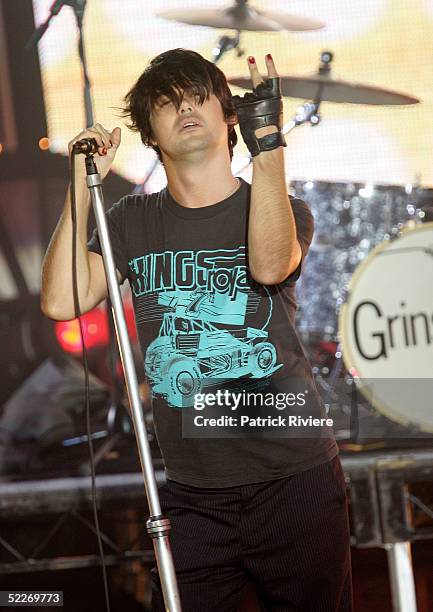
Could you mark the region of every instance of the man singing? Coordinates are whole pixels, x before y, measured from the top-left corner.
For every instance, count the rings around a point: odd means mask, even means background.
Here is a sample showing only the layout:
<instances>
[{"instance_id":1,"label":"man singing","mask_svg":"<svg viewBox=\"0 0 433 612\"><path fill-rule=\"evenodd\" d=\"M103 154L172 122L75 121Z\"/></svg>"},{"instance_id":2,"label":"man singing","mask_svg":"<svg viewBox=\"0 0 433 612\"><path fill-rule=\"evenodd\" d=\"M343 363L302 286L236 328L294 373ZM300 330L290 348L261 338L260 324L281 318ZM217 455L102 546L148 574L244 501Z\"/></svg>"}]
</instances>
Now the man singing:
<instances>
[{"instance_id":1,"label":"man singing","mask_svg":"<svg viewBox=\"0 0 433 612\"><path fill-rule=\"evenodd\" d=\"M171 521L170 539L182 606L186 612L236 612L244 590L252 581L263 611L348 612L352 610L350 546L346 491L343 472L332 430L324 424L324 412L306 356L295 330L295 285L313 236L313 218L305 202L288 196L285 179L280 81L271 55L266 56L267 76L262 80L254 58L247 58L254 92L232 97L223 72L194 51L174 49L155 57L125 98L125 114L145 145L154 148L165 168L168 185L162 191L148 195L126 195L108 211L107 216L119 282L130 281L146 376L151 388L155 428L165 466L166 482L160 489L162 511ZM72 228L69 191L63 212L49 246L43 266L42 309L47 316L59 320L74 318L72 283ZM75 169L78 233L77 261L79 302L83 313L93 308L108 294L97 230L87 245L87 224L90 205L83 157L77 157ZM94 138L98 143L97 166L102 178L107 175L121 141L120 127L109 131L98 123L74 137L68 148L81 138ZM237 141L234 125L238 124L253 161L252 185L232 175L231 160ZM226 416L224 428L194 427L198 420L184 421L190 411L203 416L199 423L208 423L206 410ZM152 570L152 611L165 610L156 566ZM283 405L256 405L264 395L286 399ZM300 419L302 427L287 427L289 413ZM287 429L255 427L271 420ZM228 380L230 391L221 391ZM253 390L254 404L248 398Z\"/></svg>"}]
</instances>

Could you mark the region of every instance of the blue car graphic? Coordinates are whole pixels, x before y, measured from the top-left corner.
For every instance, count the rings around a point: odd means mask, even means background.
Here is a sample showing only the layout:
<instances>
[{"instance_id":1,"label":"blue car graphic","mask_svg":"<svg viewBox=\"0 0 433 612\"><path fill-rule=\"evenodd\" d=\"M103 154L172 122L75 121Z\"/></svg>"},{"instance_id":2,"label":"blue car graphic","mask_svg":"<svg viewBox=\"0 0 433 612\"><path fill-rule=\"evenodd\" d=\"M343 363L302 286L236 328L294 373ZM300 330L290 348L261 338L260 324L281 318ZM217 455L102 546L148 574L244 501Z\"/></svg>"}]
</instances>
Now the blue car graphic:
<instances>
[{"instance_id":1,"label":"blue car graphic","mask_svg":"<svg viewBox=\"0 0 433 612\"><path fill-rule=\"evenodd\" d=\"M257 379L266 377L281 368L283 364L276 365L277 355L274 345L267 341L268 333L263 330L250 327L228 331L224 329L219 329L211 323L201 319L183 317L174 312L167 312L164 316L158 337L148 345L145 360L145 370L151 384L153 393L162 395L170 406L184 407L193 406L195 394L201 393L204 385L204 379L218 379L217 384L225 380L231 380L246 376Z\"/></svg>"}]
</instances>

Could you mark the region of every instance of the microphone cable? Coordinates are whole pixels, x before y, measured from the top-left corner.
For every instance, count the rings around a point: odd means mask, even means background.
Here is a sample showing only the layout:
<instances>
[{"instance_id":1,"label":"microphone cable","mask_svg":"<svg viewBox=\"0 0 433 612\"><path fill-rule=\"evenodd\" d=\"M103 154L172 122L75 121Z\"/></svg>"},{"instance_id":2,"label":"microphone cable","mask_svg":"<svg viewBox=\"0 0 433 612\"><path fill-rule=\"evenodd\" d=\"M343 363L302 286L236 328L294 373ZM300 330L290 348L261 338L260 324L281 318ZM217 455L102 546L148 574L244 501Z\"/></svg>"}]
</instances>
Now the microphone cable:
<instances>
[{"instance_id":1,"label":"microphone cable","mask_svg":"<svg viewBox=\"0 0 433 612\"><path fill-rule=\"evenodd\" d=\"M90 395L89 370L87 352L84 335L79 297L77 277L77 234L78 230L77 221L76 199L75 186L75 155L83 151L73 147L71 157L71 209L72 231L72 285L75 316L78 320L81 340L84 371L85 401L86 425L90 458L91 474L91 483L93 514L96 533L102 570L106 607L107 612L110 612L110 603L108 585L107 572L100 529L96 498L96 481L93 442L91 436L90 407Z\"/></svg>"}]
</instances>

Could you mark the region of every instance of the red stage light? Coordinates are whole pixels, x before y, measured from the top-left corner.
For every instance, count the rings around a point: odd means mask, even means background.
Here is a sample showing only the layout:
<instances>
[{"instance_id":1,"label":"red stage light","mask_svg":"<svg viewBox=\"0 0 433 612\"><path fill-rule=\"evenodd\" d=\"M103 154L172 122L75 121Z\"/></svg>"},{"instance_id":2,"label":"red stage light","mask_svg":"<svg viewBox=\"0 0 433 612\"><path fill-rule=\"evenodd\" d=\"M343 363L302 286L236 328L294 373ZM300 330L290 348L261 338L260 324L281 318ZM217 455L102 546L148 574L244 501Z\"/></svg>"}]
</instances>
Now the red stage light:
<instances>
[{"instance_id":1,"label":"red stage light","mask_svg":"<svg viewBox=\"0 0 433 612\"><path fill-rule=\"evenodd\" d=\"M107 316L105 306L98 306L81 317L85 345L88 350L108 346L109 334ZM61 347L65 352L77 355L82 353L82 346L80 330L78 319L67 321L55 322L55 331L57 339ZM133 309L132 304L126 303L124 308L130 340L134 342L137 338Z\"/></svg>"}]
</instances>

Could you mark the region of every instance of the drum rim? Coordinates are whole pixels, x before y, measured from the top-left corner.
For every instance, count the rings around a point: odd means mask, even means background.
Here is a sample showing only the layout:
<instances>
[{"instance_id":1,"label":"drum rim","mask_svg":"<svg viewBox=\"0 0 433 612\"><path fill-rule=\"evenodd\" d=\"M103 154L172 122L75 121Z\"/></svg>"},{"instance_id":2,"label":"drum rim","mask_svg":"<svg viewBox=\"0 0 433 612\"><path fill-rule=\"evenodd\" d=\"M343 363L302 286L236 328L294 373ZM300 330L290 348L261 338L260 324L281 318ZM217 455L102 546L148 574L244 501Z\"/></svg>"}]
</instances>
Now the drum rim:
<instances>
[{"instance_id":1,"label":"drum rim","mask_svg":"<svg viewBox=\"0 0 433 612\"><path fill-rule=\"evenodd\" d=\"M342 355L343 361L349 373L354 370L359 371L355 365L347 340L346 328L348 313L348 303L350 299L350 295L361 274L369 264L370 260L380 253L388 246L398 240L400 236L394 240L386 239L376 246L359 265L354 272L351 278L348 286L347 299L342 305L338 319L338 335L342 351ZM400 416L396 416L388 406L377 401L377 396L370 392L368 386L364 387L358 387L361 393L379 413L387 417L392 421L407 427L414 427L419 431L429 433L433 433L433 426L421 425L415 421ZM433 222L428 222L422 225L417 225L413 227L404 227L401 232L401 236L414 232L419 232L429 230L433 231ZM361 384L363 380L362 376L352 378L357 386Z\"/></svg>"}]
</instances>

